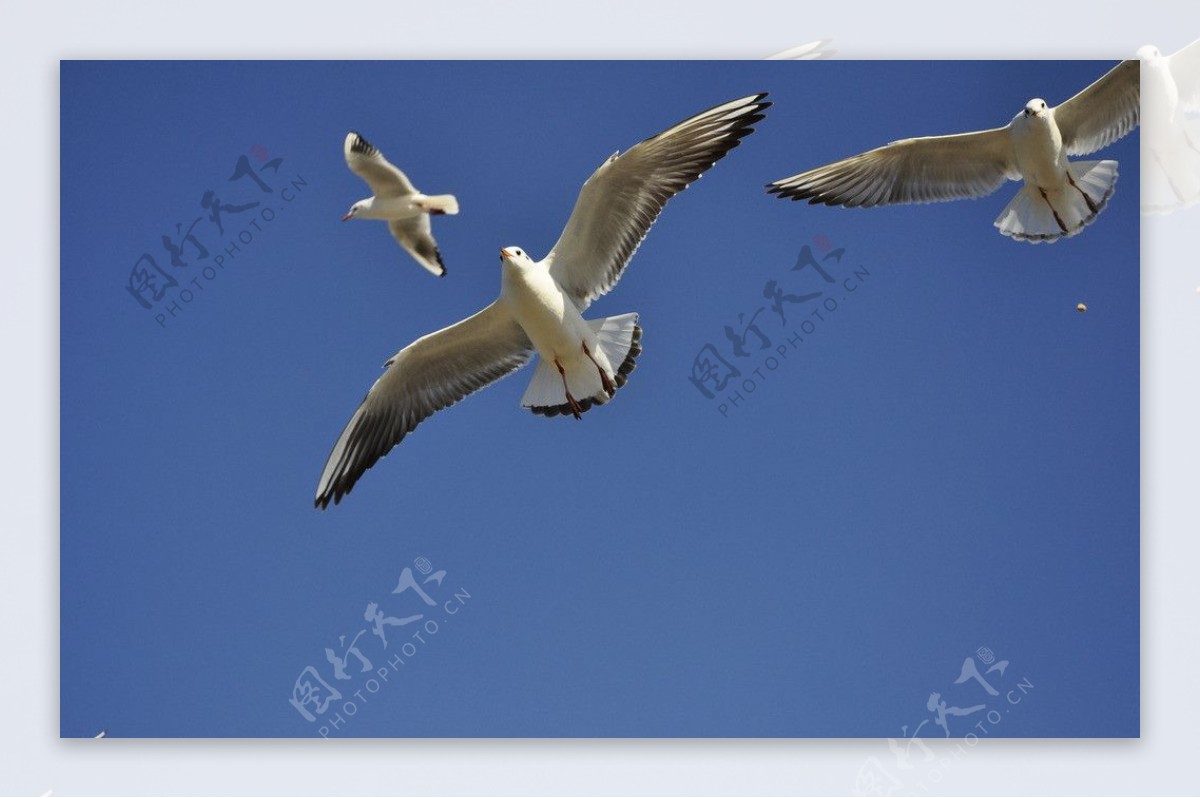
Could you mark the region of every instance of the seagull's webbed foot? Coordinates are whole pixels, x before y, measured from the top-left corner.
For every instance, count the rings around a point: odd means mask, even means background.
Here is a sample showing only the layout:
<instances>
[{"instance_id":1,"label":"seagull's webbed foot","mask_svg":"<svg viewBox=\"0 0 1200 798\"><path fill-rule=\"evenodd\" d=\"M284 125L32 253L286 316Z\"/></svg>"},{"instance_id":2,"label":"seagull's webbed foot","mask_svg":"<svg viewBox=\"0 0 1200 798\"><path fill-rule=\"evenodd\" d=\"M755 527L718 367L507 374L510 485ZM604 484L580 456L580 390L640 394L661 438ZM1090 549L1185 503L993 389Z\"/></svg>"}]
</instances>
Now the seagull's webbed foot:
<instances>
[{"instance_id":1,"label":"seagull's webbed foot","mask_svg":"<svg viewBox=\"0 0 1200 798\"><path fill-rule=\"evenodd\" d=\"M603 388L610 398L614 396L616 391L616 387L607 373L595 360L585 341L582 345L583 352L597 368L600 376Z\"/></svg>"},{"instance_id":2,"label":"seagull's webbed foot","mask_svg":"<svg viewBox=\"0 0 1200 798\"><path fill-rule=\"evenodd\" d=\"M568 405L570 407L572 414L577 420L581 420L582 407L572 395L567 385L565 371L559 362L555 359L554 363L558 370L563 381L564 390Z\"/></svg>"}]
</instances>

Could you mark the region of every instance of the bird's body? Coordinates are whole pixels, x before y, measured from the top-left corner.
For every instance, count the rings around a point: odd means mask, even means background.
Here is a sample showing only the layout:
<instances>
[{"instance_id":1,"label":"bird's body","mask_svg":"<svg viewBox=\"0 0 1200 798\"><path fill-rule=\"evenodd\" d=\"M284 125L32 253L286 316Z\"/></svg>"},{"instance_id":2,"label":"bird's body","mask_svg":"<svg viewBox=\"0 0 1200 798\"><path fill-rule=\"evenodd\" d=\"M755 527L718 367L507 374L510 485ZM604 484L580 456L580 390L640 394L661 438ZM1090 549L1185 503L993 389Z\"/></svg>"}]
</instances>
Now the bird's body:
<instances>
[{"instance_id":1,"label":"bird's body","mask_svg":"<svg viewBox=\"0 0 1200 798\"><path fill-rule=\"evenodd\" d=\"M1038 113L1021 112L1017 114L1007 128L1012 145L1013 159L1023 181L1046 190L1056 190L1064 185L1067 172L1067 160L1060 131L1054 120L1052 108ZM1044 101L1034 100L1030 104L1040 103L1044 105Z\"/></svg>"},{"instance_id":2,"label":"bird's body","mask_svg":"<svg viewBox=\"0 0 1200 798\"><path fill-rule=\"evenodd\" d=\"M1187 114L1200 112L1200 39L1169 56L1164 56L1157 48L1148 45L1139 49L1137 54L1142 63L1143 107L1142 158L1143 169L1142 210L1148 213L1168 213L1200 202L1200 121Z\"/></svg>"},{"instance_id":3,"label":"bird's body","mask_svg":"<svg viewBox=\"0 0 1200 798\"><path fill-rule=\"evenodd\" d=\"M410 219L430 212L423 203L428 199L425 195L418 193L408 195L391 197L372 197L361 200L354 205L360 209L354 214L353 218L393 221Z\"/></svg>"},{"instance_id":4,"label":"bird's body","mask_svg":"<svg viewBox=\"0 0 1200 798\"><path fill-rule=\"evenodd\" d=\"M349 168L367 183L375 195L354 203L341 221L357 218L388 221L389 230L398 243L426 270L438 276L444 276L446 270L438 247L432 233L430 215L458 214L457 199L451 195L430 196L419 192L405 174L386 159L380 151L355 132L349 132L344 142L344 154Z\"/></svg>"},{"instance_id":5,"label":"bird's body","mask_svg":"<svg viewBox=\"0 0 1200 798\"><path fill-rule=\"evenodd\" d=\"M769 193L795 200L850 207L932 202L983 197L996 191L1008 180L1024 180L1024 185L994 223L1002 234L1032 243L1051 242L1077 234L1098 216L1116 188L1117 161L1070 161L1067 156L1087 154L1110 144L1136 127L1139 116L1138 62L1126 61L1061 105L1052 108L1039 98L1033 99L1004 127L962 134L906 139L769 184Z\"/></svg>"},{"instance_id":6,"label":"bird's body","mask_svg":"<svg viewBox=\"0 0 1200 798\"><path fill-rule=\"evenodd\" d=\"M544 259L535 262L520 247L501 248L501 284L498 299L473 316L417 340L394 355L346 426L330 454L319 481L315 502L320 509L339 502L366 470L385 455L425 418L525 365L535 353L541 358L520 405L544 416L570 415L577 419L592 407L606 403L624 386L641 350L641 330L636 312L586 320L583 315L593 300L611 290L669 199L697 179L749 134L767 106L760 94L718 105L607 159L585 182L561 236Z\"/></svg>"},{"instance_id":7,"label":"bird's body","mask_svg":"<svg viewBox=\"0 0 1200 798\"><path fill-rule=\"evenodd\" d=\"M582 345L594 347L595 336L587 325L578 309L554 280L544 262L519 265L506 257L503 261L500 299L523 329L540 356L546 360L558 360L563 366L576 366L582 357Z\"/></svg>"}]
</instances>

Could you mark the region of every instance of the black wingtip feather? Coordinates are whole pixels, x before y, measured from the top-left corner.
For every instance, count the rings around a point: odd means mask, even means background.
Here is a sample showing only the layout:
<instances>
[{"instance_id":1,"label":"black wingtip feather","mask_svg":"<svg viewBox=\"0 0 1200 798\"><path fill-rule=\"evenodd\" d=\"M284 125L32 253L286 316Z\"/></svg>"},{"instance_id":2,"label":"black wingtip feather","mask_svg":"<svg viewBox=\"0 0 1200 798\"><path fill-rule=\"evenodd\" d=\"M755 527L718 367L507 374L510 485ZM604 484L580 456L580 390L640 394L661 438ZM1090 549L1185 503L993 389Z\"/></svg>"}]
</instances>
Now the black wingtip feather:
<instances>
[{"instance_id":1,"label":"black wingtip feather","mask_svg":"<svg viewBox=\"0 0 1200 798\"><path fill-rule=\"evenodd\" d=\"M359 133L356 131L350 131L355 138L350 147L351 151L365 155L372 155L375 151L375 147Z\"/></svg>"}]
</instances>

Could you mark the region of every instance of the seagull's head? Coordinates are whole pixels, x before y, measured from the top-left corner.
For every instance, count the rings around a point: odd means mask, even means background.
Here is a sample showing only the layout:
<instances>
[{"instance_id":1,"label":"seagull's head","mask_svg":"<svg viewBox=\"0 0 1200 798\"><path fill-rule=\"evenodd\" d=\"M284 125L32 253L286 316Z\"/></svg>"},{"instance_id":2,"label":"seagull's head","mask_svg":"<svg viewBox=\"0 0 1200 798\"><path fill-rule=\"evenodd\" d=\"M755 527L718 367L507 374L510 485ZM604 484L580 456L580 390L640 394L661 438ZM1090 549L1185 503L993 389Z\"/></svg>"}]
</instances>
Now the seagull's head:
<instances>
[{"instance_id":1,"label":"seagull's head","mask_svg":"<svg viewBox=\"0 0 1200 798\"><path fill-rule=\"evenodd\" d=\"M1029 101L1026 105L1023 112L1026 117L1038 117L1044 115L1047 109L1047 104L1043 99L1035 98Z\"/></svg>"},{"instance_id":2,"label":"seagull's head","mask_svg":"<svg viewBox=\"0 0 1200 798\"><path fill-rule=\"evenodd\" d=\"M349 210L340 220L344 222L354 218L369 207L369 202L364 200L365 201L360 201L351 206Z\"/></svg>"},{"instance_id":3,"label":"seagull's head","mask_svg":"<svg viewBox=\"0 0 1200 798\"><path fill-rule=\"evenodd\" d=\"M503 263L509 264L520 267L532 265L532 260L521 248L513 246L509 246L500 249L500 258Z\"/></svg>"},{"instance_id":4,"label":"seagull's head","mask_svg":"<svg viewBox=\"0 0 1200 798\"><path fill-rule=\"evenodd\" d=\"M1152 45L1145 45L1137 50L1136 55L1137 58L1142 61L1154 61L1162 57L1161 53L1158 48Z\"/></svg>"}]
</instances>

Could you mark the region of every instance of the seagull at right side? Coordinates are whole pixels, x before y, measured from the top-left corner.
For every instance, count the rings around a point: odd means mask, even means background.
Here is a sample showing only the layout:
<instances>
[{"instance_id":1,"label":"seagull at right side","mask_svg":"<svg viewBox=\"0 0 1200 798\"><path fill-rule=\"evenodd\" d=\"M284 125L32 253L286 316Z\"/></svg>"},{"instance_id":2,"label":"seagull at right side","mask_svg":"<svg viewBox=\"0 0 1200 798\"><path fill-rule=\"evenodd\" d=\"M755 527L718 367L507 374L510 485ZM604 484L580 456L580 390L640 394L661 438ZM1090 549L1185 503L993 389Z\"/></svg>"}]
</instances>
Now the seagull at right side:
<instances>
[{"instance_id":1,"label":"seagull at right side","mask_svg":"<svg viewBox=\"0 0 1200 798\"><path fill-rule=\"evenodd\" d=\"M1200 39L1166 57L1156 47L1148 45L1139 49L1137 55L1141 61L1144 86L1141 142L1143 172L1142 213L1168 213L1200 202L1200 121L1188 115L1200 113Z\"/></svg>"},{"instance_id":2,"label":"seagull at right side","mask_svg":"<svg viewBox=\"0 0 1200 798\"><path fill-rule=\"evenodd\" d=\"M1025 184L993 223L1003 235L1032 243L1051 242L1076 235L1098 216L1115 190L1117 161L1068 161L1068 156L1088 155L1120 139L1138 126L1140 97L1138 60L1126 60L1064 103L1052 108L1042 98L1034 98L1004 127L962 134L906 139L768 184L768 193L794 200L807 199L809 203L861 207L932 202L984 197L996 191L1008 180L1023 180Z\"/></svg>"},{"instance_id":3,"label":"seagull at right side","mask_svg":"<svg viewBox=\"0 0 1200 798\"><path fill-rule=\"evenodd\" d=\"M347 164L353 172L365 181L374 193L372 197L356 202L342 218L343 222L356 218L386 220L391 233L400 245L425 269L436 276L445 276L446 270L438 246L432 234L430 215L457 214L459 210L456 198L451 195L426 195L419 192L405 174L386 159L381 152L358 133L351 131L344 140L344 153Z\"/></svg>"}]
</instances>

